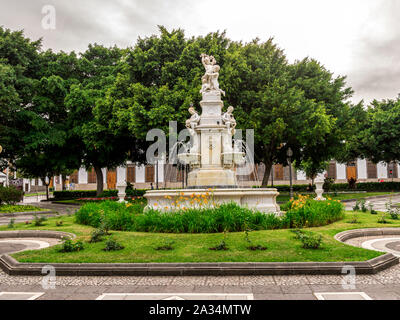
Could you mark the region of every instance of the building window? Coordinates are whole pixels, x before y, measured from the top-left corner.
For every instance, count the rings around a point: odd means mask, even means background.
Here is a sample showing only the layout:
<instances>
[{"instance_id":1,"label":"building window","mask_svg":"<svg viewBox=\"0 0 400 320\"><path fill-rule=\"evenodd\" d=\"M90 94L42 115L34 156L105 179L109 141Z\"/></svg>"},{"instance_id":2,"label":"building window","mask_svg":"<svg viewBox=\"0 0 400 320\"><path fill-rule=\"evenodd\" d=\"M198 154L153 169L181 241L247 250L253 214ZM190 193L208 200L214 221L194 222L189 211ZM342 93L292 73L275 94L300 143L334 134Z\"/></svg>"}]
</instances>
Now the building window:
<instances>
[{"instance_id":1,"label":"building window","mask_svg":"<svg viewBox=\"0 0 400 320\"><path fill-rule=\"evenodd\" d=\"M368 160L367 161L367 175L368 179L377 179L377 165L372 162Z\"/></svg>"},{"instance_id":2,"label":"building window","mask_svg":"<svg viewBox=\"0 0 400 320\"><path fill-rule=\"evenodd\" d=\"M78 184L79 183L78 180L78 172L77 170L75 171L71 174L69 179L70 181L70 183ZM58 175L56 178L59 179Z\"/></svg>"},{"instance_id":3,"label":"building window","mask_svg":"<svg viewBox=\"0 0 400 320\"><path fill-rule=\"evenodd\" d=\"M393 162L389 163L387 167L388 167L388 178L398 178L398 167L396 162Z\"/></svg>"},{"instance_id":4,"label":"building window","mask_svg":"<svg viewBox=\"0 0 400 320\"><path fill-rule=\"evenodd\" d=\"M154 166L146 166L145 169L145 182L147 183L154 182Z\"/></svg>"},{"instance_id":5,"label":"building window","mask_svg":"<svg viewBox=\"0 0 400 320\"><path fill-rule=\"evenodd\" d=\"M127 168L127 174L126 181L130 183L134 183L136 182L135 178L136 170L136 166L134 165L128 165Z\"/></svg>"},{"instance_id":6,"label":"building window","mask_svg":"<svg viewBox=\"0 0 400 320\"><path fill-rule=\"evenodd\" d=\"M94 168L93 168L89 171L88 172L88 182L89 184L93 184L97 183L96 174Z\"/></svg>"},{"instance_id":7,"label":"building window","mask_svg":"<svg viewBox=\"0 0 400 320\"><path fill-rule=\"evenodd\" d=\"M279 164L275 164L277 165L274 165L274 180L277 181L281 180L282 182L284 175L283 165Z\"/></svg>"},{"instance_id":8,"label":"building window","mask_svg":"<svg viewBox=\"0 0 400 320\"><path fill-rule=\"evenodd\" d=\"M328 169L328 178L331 178L336 180L337 175L336 170L336 163L335 161L331 161L329 164Z\"/></svg>"}]
</instances>

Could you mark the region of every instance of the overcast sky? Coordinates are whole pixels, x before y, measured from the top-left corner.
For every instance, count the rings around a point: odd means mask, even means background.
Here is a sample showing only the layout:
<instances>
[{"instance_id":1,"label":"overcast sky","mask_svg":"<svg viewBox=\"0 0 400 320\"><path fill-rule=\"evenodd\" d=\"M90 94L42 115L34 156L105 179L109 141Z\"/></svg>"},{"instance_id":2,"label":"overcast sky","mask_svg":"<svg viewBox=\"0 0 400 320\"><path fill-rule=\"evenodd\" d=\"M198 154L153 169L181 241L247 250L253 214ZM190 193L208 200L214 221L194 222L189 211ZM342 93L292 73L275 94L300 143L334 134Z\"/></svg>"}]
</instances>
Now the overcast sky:
<instances>
[{"instance_id":1,"label":"overcast sky","mask_svg":"<svg viewBox=\"0 0 400 320\"><path fill-rule=\"evenodd\" d=\"M400 0L248 0L244 1L228 0L95 0L0 0L0 25L13 29L24 29L27 36L33 39L43 37L43 47L67 51L74 50L80 52L84 51L88 44L95 42L106 45L130 46L134 44L138 36L144 37L157 32L157 25L163 25L170 29L175 28L183 28L188 36L197 35L204 35L210 32L226 30L228 37L234 40L249 41L257 37L264 41L272 36L291 61L309 56L317 59L337 75L348 75L348 82L355 90L354 101L389 98L395 98L400 92ZM45 30L42 26L42 8L46 5L53 5L56 10L56 30Z\"/></svg>"}]
</instances>

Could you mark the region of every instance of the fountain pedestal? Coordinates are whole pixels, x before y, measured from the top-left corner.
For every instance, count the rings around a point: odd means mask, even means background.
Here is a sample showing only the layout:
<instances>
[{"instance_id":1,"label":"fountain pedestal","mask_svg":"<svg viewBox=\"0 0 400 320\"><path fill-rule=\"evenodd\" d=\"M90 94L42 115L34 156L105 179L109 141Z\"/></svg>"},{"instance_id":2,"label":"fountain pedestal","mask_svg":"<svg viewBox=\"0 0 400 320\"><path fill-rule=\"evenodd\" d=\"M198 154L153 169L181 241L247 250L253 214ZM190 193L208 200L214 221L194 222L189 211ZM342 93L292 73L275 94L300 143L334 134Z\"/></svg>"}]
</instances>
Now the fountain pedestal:
<instances>
[{"instance_id":1,"label":"fountain pedestal","mask_svg":"<svg viewBox=\"0 0 400 320\"><path fill-rule=\"evenodd\" d=\"M145 210L152 209L163 211L170 211L187 208L195 207L213 207L225 203L230 203L232 202L244 207L254 210L266 213L273 213L280 216L280 208L276 202L276 198L280 193L275 189L256 189L244 188L226 189L218 188L213 190L205 189L187 189L165 190L153 190L146 192L145 196L148 200L148 204ZM202 198L204 194L204 199L208 199L206 204L204 201L200 204L192 200L196 197Z\"/></svg>"}]
</instances>

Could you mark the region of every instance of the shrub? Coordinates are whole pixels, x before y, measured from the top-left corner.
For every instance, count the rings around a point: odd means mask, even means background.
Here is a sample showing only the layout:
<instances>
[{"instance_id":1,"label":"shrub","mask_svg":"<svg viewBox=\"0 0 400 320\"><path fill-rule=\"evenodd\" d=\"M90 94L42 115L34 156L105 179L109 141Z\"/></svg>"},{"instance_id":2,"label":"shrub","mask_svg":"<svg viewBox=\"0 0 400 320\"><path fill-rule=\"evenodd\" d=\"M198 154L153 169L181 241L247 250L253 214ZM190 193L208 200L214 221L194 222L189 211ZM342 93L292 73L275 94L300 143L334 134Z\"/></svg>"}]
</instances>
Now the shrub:
<instances>
[{"instance_id":1,"label":"shrub","mask_svg":"<svg viewBox=\"0 0 400 320\"><path fill-rule=\"evenodd\" d=\"M218 251L225 251L230 249L226 246L226 242L224 240L220 242L217 246L209 248L209 250Z\"/></svg>"},{"instance_id":2,"label":"shrub","mask_svg":"<svg viewBox=\"0 0 400 320\"><path fill-rule=\"evenodd\" d=\"M56 223L55 223L57 227L59 227L63 226L63 221L59 220L61 221L56 221Z\"/></svg>"},{"instance_id":3,"label":"shrub","mask_svg":"<svg viewBox=\"0 0 400 320\"><path fill-rule=\"evenodd\" d=\"M322 242L322 237L323 236L310 233L306 234L304 234L301 238L300 236L300 240L302 243L302 247L305 249L317 249L321 246Z\"/></svg>"},{"instance_id":4,"label":"shrub","mask_svg":"<svg viewBox=\"0 0 400 320\"><path fill-rule=\"evenodd\" d=\"M0 204L4 203L10 205L14 205L22 200L23 196L23 191L19 190L13 186L6 187L2 186L0 186Z\"/></svg>"},{"instance_id":5,"label":"shrub","mask_svg":"<svg viewBox=\"0 0 400 320\"><path fill-rule=\"evenodd\" d=\"M139 205L133 205L110 201L106 201L99 203L88 203L82 206L75 214L75 221L80 224L89 225L96 228L102 227L103 229L107 228L108 230L127 231L134 230L134 221L135 215L142 212L143 207Z\"/></svg>"},{"instance_id":6,"label":"shrub","mask_svg":"<svg viewBox=\"0 0 400 320\"><path fill-rule=\"evenodd\" d=\"M98 228L91 233L91 237L89 241L91 243L95 243L100 242L104 239L102 238L108 234L103 230L104 229Z\"/></svg>"},{"instance_id":7,"label":"shrub","mask_svg":"<svg viewBox=\"0 0 400 320\"><path fill-rule=\"evenodd\" d=\"M43 226L44 224L43 222L47 220L48 219L44 216L40 216L40 217L36 214L35 213L33 222L34 226Z\"/></svg>"},{"instance_id":8,"label":"shrub","mask_svg":"<svg viewBox=\"0 0 400 320\"><path fill-rule=\"evenodd\" d=\"M151 232L182 233L216 233L225 231L232 232L238 232L243 231L249 228L253 230L278 229L282 227L282 223L281 219L273 214L266 214L259 212L255 212L249 209L241 207L233 203L223 204L214 208L208 207L199 209L193 208L182 210L167 212L161 212L157 210L149 210L135 217L134 231Z\"/></svg>"},{"instance_id":9,"label":"shrub","mask_svg":"<svg viewBox=\"0 0 400 320\"><path fill-rule=\"evenodd\" d=\"M11 218L8 224L8 228L14 228L15 224L14 226L15 222L15 219L13 218Z\"/></svg>"},{"instance_id":10,"label":"shrub","mask_svg":"<svg viewBox=\"0 0 400 320\"><path fill-rule=\"evenodd\" d=\"M335 200L319 201L311 199L307 196L303 196L299 195L298 199L291 201L289 208L290 208L282 219L283 227L290 228L317 227L333 223L344 218L344 206L339 201Z\"/></svg>"},{"instance_id":11,"label":"shrub","mask_svg":"<svg viewBox=\"0 0 400 320\"><path fill-rule=\"evenodd\" d=\"M316 234L312 232L308 232L298 229L294 230L291 231L295 234L295 239L299 240L302 242L303 248L308 249L317 249L321 246L322 242L322 236Z\"/></svg>"},{"instance_id":12,"label":"shrub","mask_svg":"<svg viewBox=\"0 0 400 320\"><path fill-rule=\"evenodd\" d=\"M69 252L73 252L82 251L84 248L82 241L78 241L74 242L72 240L68 239L66 239L62 244L60 250L59 248L59 252L67 253Z\"/></svg>"},{"instance_id":13,"label":"shrub","mask_svg":"<svg viewBox=\"0 0 400 320\"><path fill-rule=\"evenodd\" d=\"M107 240L105 248L104 247L103 251L118 251L124 249L124 246L123 246L113 239L108 239L110 240Z\"/></svg>"},{"instance_id":14,"label":"shrub","mask_svg":"<svg viewBox=\"0 0 400 320\"><path fill-rule=\"evenodd\" d=\"M142 211L143 207L135 204L125 204L109 201L98 203L87 203L78 210L75 215L75 221L80 224L89 225L96 228L121 231L157 232L164 233L216 233L225 231L230 232L239 232L247 230L268 230L299 227L311 227L322 226L339 220L344 217L343 205L337 201L316 201L303 197L290 203L288 212L282 217L278 217L274 214L266 214L241 207L233 203L224 204L214 207L195 208L166 212L155 210Z\"/></svg>"},{"instance_id":15,"label":"shrub","mask_svg":"<svg viewBox=\"0 0 400 320\"><path fill-rule=\"evenodd\" d=\"M386 214L383 213L379 218L377 222L377 223L382 224L389 224L390 222L386 220Z\"/></svg>"},{"instance_id":16,"label":"shrub","mask_svg":"<svg viewBox=\"0 0 400 320\"><path fill-rule=\"evenodd\" d=\"M164 243L162 243L155 248L155 250L160 251L169 251L174 249L173 245L175 242L173 240L167 239L162 242Z\"/></svg>"}]
</instances>

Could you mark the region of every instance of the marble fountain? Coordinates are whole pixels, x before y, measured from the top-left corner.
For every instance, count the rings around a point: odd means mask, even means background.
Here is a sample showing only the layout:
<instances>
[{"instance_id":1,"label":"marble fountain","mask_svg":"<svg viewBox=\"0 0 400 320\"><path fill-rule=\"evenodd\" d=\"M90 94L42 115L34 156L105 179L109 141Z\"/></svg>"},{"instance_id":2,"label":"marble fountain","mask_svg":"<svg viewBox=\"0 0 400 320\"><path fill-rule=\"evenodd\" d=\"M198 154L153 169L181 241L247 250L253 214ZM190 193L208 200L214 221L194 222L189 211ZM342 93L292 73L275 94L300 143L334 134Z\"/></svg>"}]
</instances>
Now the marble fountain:
<instances>
[{"instance_id":1,"label":"marble fountain","mask_svg":"<svg viewBox=\"0 0 400 320\"><path fill-rule=\"evenodd\" d=\"M236 122L233 115L234 107L228 106L226 113L222 113L223 103L220 96L226 93L219 88L218 80L220 67L217 65L214 57L202 54L201 59L206 71L202 79L202 86L201 90L202 98L200 104L202 111L200 116L193 107L189 107L190 118L186 122L186 127L189 132L191 139L190 147L184 152L178 154L178 162L191 166L188 176L186 189L162 190L152 190L145 193L148 203L146 209L152 208L164 211L175 210L178 197L181 201L181 207L197 206L191 200L193 195L212 198L208 205L234 202L241 206L267 213L280 214L280 209L276 202L276 198L279 194L276 189L256 188L239 188L235 171L236 167L244 164L246 157L240 141L235 141L233 137L235 133Z\"/></svg>"}]
</instances>

